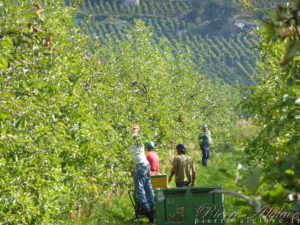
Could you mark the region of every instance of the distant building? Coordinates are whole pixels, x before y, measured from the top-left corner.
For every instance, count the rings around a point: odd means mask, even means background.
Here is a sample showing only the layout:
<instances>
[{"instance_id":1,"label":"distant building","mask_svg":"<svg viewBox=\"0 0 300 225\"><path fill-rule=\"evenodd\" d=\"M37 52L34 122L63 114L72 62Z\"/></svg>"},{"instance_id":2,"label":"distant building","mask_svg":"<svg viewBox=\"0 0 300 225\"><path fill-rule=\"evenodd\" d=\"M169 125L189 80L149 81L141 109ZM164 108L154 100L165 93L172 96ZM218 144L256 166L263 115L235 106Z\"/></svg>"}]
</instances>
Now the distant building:
<instances>
[{"instance_id":1,"label":"distant building","mask_svg":"<svg viewBox=\"0 0 300 225\"><path fill-rule=\"evenodd\" d=\"M236 22L234 23L235 25L236 26L241 29L243 29L245 26L245 24L240 22Z\"/></svg>"},{"instance_id":2,"label":"distant building","mask_svg":"<svg viewBox=\"0 0 300 225\"><path fill-rule=\"evenodd\" d=\"M244 22L236 20L234 23L235 26L242 30L245 29L247 29L252 28L257 26L258 25L254 22Z\"/></svg>"},{"instance_id":3,"label":"distant building","mask_svg":"<svg viewBox=\"0 0 300 225\"><path fill-rule=\"evenodd\" d=\"M137 6L141 5L140 4L140 1L138 0L124 0L124 4L123 2L124 6L130 5L134 5L133 4Z\"/></svg>"}]
</instances>

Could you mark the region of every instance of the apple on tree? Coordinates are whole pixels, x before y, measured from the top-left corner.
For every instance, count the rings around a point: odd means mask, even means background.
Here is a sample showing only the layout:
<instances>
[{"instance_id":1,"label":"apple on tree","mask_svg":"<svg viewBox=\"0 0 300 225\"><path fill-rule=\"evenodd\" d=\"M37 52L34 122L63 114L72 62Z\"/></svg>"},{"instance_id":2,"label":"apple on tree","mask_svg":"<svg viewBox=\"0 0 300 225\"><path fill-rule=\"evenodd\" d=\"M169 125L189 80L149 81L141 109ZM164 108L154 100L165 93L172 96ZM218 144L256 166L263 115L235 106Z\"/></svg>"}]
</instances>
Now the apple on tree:
<instances>
[{"instance_id":1,"label":"apple on tree","mask_svg":"<svg viewBox=\"0 0 300 225\"><path fill-rule=\"evenodd\" d=\"M47 43L48 42L51 42L52 41L52 37L48 35L46 38Z\"/></svg>"},{"instance_id":2,"label":"apple on tree","mask_svg":"<svg viewBox=\"0 0 300 225\"><path fill-rule=\"evenodd\" d=\"M36 3L34 6L35 6L37 10L41 9L40 5Z\"/></svg>"}]
</instances>

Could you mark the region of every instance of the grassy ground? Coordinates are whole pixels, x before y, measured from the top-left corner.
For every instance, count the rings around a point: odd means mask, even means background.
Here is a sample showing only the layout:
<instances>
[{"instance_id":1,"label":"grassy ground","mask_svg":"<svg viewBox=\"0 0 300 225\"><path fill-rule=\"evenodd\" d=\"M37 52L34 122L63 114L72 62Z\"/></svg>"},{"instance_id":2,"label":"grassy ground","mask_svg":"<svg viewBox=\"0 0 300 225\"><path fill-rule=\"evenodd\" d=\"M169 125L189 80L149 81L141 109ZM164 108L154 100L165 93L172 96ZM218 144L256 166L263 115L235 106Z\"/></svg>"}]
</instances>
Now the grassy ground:
<instances>
[{"instance_id":1,"label":"grassy ground","mask_svg":"<svg viewBox=\"0 0 300 225\"><path fill-rule=\"evenodd\" d=\"M233 178L227 178L220 170L226 169L226 171L234 176L237 165L242 156L243 152L241 148L233 148L225 150L211 148L211 157L208 162L208 167L206 168L201 165L201 152L194 152L191 155L194 159L196 167L196 186L202 186L223 185L225 190L235 190L236 188L233 183ZM102 225L107 224L111 225L124 224L148 224L146 219L142 219L131 222L125 222L134 217L134 211L129 198L126 194L123 196L113 196L104 201L100 201L98 204L94 205L92 212L90 216L86 216L84 212L81 213L82 217L65 222L64 224L89 225ZM225 208L227 212L237 211L233 203L235 198L226 194L224 197L225 201ZM163 171L168 171L167 175L172 166L163 167ZM174 178L168 187L175 187ZM165 163L169 162L171 166L171 156L170 159L164 159Z\"/></svg>"}]
</instances>

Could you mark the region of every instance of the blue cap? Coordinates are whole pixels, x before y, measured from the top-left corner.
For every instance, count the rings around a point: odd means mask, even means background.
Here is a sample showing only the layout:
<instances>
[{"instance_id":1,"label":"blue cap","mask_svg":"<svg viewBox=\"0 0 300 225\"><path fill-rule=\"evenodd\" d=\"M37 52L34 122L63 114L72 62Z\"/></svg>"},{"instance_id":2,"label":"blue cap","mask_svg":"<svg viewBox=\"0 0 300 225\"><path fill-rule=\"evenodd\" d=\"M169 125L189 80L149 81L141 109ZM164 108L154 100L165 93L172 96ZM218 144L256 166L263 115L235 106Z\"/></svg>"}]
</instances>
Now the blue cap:
<instances>
[{"instance_id":1,"label":"blue cap","mask_svg":"<svg viewBox=\"0 0 300 225\"><path fill-rule=\"evenodd\" d=\"M180 143L175 147L185 153L187 152L185 145L181 143Z\"/></svg>"},{"instance_id":2,"label":"blue cap","mask_svg":"<svg viewBox=\"0 0 300 225\"><path fill-rule=\"evenodd\" d=\"M205 124L201 126L203 127L201 128L205 128L209 127Z\"/></svg>"}]
</instances>

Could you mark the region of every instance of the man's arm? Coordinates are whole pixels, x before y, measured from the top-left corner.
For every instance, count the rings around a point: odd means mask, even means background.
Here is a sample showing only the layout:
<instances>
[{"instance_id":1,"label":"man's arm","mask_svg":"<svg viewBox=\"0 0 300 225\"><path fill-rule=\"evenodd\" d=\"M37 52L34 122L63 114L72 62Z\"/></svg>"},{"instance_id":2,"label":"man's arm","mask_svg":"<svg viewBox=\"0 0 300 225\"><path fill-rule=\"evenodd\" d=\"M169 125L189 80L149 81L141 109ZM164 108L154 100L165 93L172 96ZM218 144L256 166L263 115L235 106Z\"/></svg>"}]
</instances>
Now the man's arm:
<instances>
[{"instance_id":1,"label":"man's arm","mask_svg":"<svg viewBox=\"0 0 300 225\"><path fill-rule=\"evenodd\" d=\"M143 146L143 139L141 135L140 134L137 134L133 135L133 144L137 147L135 148L139 148Z\"/></svg>"},{"instance_id":2,"label":"man's arm","mask_svg":"<svg viewBox=\"0 0 300 225\"><path fill-rule=\"evenodd\" d=\"M170 174L168 182L170 183L173 175L175 174L176 170L176 166L173 166L173 167Z\"/></svg>"},{"instance_id":3,"label":"man's arm","mask_svg":"<svg viewBox=\"0 0 300 225\"><path fill-rule=\"evenodd\" d=\"M194 167L192 170L192 182L191 186L194 186L195 184L196 173Z\"/></svg>"}]
</instances>

